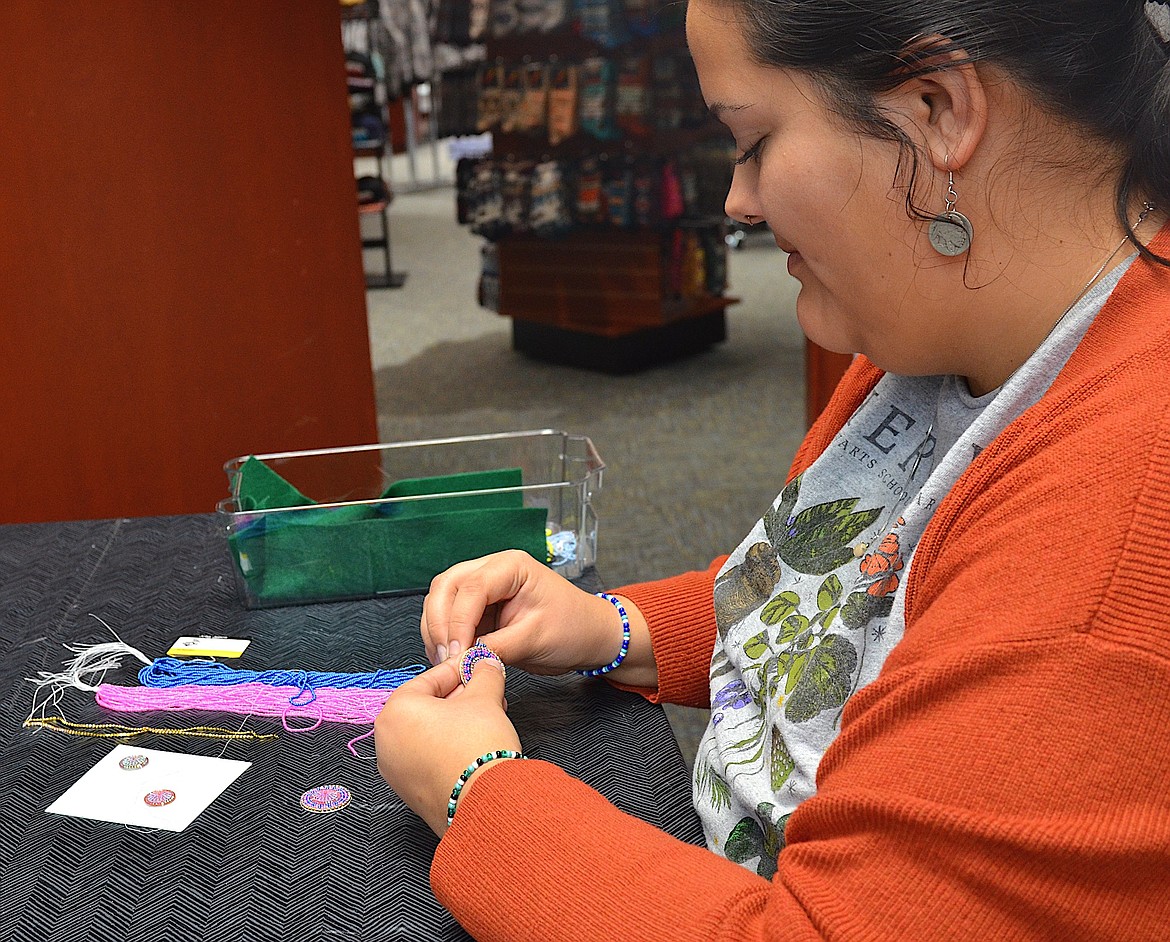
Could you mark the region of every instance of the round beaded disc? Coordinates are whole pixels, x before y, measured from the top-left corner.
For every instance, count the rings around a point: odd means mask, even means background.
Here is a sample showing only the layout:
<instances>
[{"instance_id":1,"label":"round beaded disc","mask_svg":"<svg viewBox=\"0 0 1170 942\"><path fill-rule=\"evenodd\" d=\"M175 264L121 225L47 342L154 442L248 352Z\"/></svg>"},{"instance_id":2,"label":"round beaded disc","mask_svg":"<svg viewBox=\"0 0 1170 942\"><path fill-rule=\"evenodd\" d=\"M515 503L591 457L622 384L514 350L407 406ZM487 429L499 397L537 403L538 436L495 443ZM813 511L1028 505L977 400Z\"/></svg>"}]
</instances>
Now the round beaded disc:
<instances>
[{"instance_id":1,"label":"round beaded disc","mask_svg":"<svg viewBox=\"0 0 1170 942\"><path fill-rule=\"evenodd\" d=\"M480 661L485 660L494 661L503 673L504 667L502 660L489 648L481 642L475 642L464 654L460 663L460 675L463 686L470 683L475 665Z\"/></svg>"},{"instance_id":2,"label":"round beaded disc","mask_svg":"<svg viewBox=\"0 0 1170 942\"><path fill-rule=\"evenodd\" d=\"M139 770L147 766L149 762L149 758L144 755L136 754L126 756L119 761L119 767L124 770Z\"/></svg>"},{"instance_id":3,"label":"round beaded disc","mask_svg":"<svg viewBox=\"0 0 1170 942\"><path fill-rule=\"evenodd\" d=\"M334 784L310 789L301 796L300 803L304 810L314 813L329 813L339 811L348 805L351 800L351 792L343 786Z\"/></svg>"},{"instance_id":4,"label":"round beaded disc","mask_svg":"<svg viewBox=\"0 0 1170 942\"><path fill-rule=\"evenodd\" d=\"M148 805L154 807L159 807L167 805L175 801L176 797L176 793L172 790L168 789L159 789L148 792L144 797L144 802Z\"/></svg>"}]
</instances>

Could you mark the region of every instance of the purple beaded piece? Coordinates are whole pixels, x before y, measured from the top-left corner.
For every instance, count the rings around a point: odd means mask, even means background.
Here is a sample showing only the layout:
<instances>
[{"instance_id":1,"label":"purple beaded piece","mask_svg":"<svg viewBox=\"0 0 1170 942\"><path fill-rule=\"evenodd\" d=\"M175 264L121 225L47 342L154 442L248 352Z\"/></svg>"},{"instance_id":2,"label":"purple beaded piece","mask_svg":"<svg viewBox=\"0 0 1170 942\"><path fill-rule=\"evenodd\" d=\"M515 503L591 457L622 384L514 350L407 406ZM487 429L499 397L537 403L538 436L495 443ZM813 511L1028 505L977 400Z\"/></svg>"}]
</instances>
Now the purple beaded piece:
<instances>
[{"instance_id":1,"label":"purple beaded piece","mask_svg":"<svg viewBox=\"0 0 1170 942\"><path fill-rule=\"evenodd\" d=\"M147 766L149 762L149 758L146 755L137 754L126 756L119 761L119 768L130 771L139 770Z\"/></svg>"},{"instance_id":2,"label":"purple beaded piece","mask_svg":"<svg viewBox=\"0 0 1170 942\"><path fill-rule=\"evenodd\" d=\"M342 785L333 784L310 789L301 796L300 803L302 808L307 811L318 814L336 812L346 807L350 802L352 797L350 791Z\"/></svg>"},{"instance_id":3,"label":"purple beaded piece","mask_svg":"<svg viewBox=\"0 0 1170 942\"><path fill-rule=\"evenodd\" d=\"M481 642L476 642L464 654L460 663L460 675L463 685L469 684L472 678L474 667L479 661L490 660L499 665L500 670L504 673L504 665L500 658L489 648Z\"/></svg>"},{"instance_id":4,"label":"purple beaded piece","mask_svg":"<svg viewBox=\"0 0 1170 942\"><path fill-rule=\"evenodd\" d=\"M160 807L168 805L176 800L176 794L173 790L167 789L159 789L148 792L144 797L144 802L151 807Z\"/></svg>"}]
</instances>

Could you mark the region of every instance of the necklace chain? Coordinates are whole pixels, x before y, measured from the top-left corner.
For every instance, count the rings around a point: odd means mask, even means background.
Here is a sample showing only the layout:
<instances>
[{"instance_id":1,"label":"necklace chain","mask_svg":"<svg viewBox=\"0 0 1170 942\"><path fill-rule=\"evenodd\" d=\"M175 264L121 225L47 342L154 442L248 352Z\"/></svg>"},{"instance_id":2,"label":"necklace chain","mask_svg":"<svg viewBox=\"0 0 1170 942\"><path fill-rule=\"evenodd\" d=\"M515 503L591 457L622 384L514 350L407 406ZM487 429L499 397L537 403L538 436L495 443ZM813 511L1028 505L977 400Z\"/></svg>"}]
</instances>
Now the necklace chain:
<instances>
[{"instance_id":1,"label":"necklace chain","mask_svg":"<svg viewBox=\"0 0 1170 942\"><path fill-rule=\"evenodd\" d=\"M1131 240L1128 233L1118 244L1088 280L1054 324L1045 337L1045 339L1052 334L1064 319L1085 296L1105 271L1125 245ZM1153 203L1145 200L1141 211L1133 227L1133 231L1138 230L1155 207Z\"/></svg>"}]
</instances>

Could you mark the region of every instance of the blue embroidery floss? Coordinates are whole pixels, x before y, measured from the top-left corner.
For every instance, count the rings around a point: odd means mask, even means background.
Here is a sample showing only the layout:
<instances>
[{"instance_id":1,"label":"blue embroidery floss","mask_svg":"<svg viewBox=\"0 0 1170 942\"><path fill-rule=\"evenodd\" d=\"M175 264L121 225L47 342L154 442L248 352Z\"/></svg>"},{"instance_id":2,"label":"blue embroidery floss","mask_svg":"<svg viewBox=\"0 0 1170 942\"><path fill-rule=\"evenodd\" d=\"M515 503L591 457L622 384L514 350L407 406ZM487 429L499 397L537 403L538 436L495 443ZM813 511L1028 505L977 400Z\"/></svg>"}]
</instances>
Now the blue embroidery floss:
<instances>
[{"instance_id":1,"label":"blue embroidery floss","mask_svg":"<svg viewBox=\"0 0 1170 942\"><path fill-rule=\"evenodd\" d=\"M304 703L312 702L312 691L319 688L342 689L394 689L426 669L425 665L412 665L404 668L384 669L368 673L349 673L301 670L301 669L257 671L235 669L217 661L200 659L184 660L161 656L139 671L138 681L145 686L160 688L194 685L225 686L252 683L261 683L273 686L297 687L304 694L311 695Z\"/></svg>"}]
</instances>

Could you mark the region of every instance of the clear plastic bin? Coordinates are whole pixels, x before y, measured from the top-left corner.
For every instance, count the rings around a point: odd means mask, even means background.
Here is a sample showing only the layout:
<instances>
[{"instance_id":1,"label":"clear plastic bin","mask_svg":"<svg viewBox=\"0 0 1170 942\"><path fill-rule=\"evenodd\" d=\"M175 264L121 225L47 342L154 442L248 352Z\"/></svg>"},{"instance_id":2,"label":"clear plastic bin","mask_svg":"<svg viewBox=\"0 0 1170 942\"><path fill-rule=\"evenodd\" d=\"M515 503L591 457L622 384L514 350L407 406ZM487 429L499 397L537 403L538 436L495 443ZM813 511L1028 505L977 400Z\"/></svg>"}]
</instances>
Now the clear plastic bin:
<instances>
[{"instance_id":1,"label":"clear plastic bin","mask_svg":"<svg viewBox=\"0 0 1170 942\"><path fill-rule=\"evenodd\" d=\"M227 536L239 596L246 607L254 608L425 591L432 576L452 562L509 547L495 544L523 526L526 548L533 545L532 530L540 521L542 560L567 578L575 578L596 562L597 518L595 507L605 466L589 438L549 429L430 440L243 456L225 464L231 496L216 506ZM296 505L262 510L240 490L246 465L253 457L310 500ZM449 482L475 480L476 488L388 497L399 485L439 479ZM505 486L479 486L503 474L515 482Z\"/></svg>"}]
</instances>

